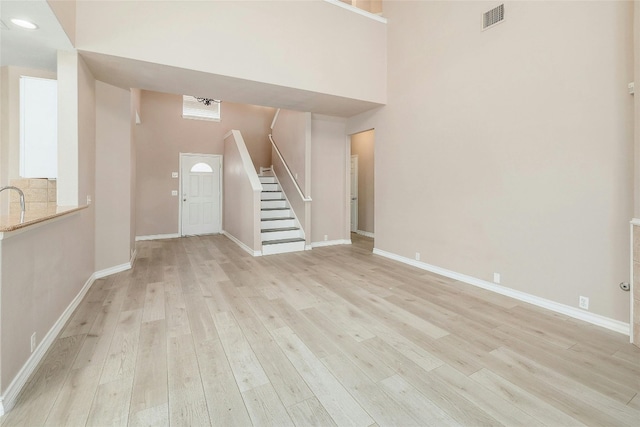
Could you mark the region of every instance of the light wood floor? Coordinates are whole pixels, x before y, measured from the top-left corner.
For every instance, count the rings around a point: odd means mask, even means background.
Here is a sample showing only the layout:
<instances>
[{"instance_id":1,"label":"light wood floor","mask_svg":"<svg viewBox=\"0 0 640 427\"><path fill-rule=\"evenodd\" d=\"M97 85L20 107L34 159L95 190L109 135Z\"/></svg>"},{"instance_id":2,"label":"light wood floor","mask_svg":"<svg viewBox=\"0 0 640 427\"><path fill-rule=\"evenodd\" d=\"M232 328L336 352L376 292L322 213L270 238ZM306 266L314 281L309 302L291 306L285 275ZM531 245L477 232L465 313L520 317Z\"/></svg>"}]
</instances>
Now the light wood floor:
<instances>
[{"instance_id":1,"label":"light wood floor","mask_svg":"<svg viewBox=\"0 0 640 427\"><path fill-rule=\"evenodd\" d=\"M627 337L370 254L373 241L354 235L354 245L322 248L302 253L252 258L222 235L139 243L135 269L96 282L23 391L14 409L1 420L2 425L168 425L184 426L313 425L403 426L418 425L510 426L523 425L596 425L609 426L640 425L640 351L629 344Z\"/></svg>"}]
</instances>

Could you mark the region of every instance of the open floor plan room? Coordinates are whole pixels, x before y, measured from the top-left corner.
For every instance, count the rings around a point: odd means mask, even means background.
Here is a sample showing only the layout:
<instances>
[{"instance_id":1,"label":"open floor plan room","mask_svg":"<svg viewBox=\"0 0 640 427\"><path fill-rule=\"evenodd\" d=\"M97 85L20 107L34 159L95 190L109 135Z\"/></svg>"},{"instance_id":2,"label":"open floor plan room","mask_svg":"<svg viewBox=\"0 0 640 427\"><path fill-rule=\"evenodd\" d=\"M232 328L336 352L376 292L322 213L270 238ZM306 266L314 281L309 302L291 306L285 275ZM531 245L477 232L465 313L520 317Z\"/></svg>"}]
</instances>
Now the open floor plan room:
<instances>
[{"instance_id":1,"label":"open floor plan room","mask_svg":"<svg viewBox=\"0 0 640 427\"><path fill-rule=\"evenodd\" d=\"M2 426L30 425L208 425L231 426L264 425L356 425L360 426L463 425L632 426L640 420L640 349L628 343L629 337L371 254L373 240L353 234L353 244L298 253L253 258L222 235L139 242L135 268L96 281L23 390L14 408L0 420Z\"/></svg>"}]
</instances>

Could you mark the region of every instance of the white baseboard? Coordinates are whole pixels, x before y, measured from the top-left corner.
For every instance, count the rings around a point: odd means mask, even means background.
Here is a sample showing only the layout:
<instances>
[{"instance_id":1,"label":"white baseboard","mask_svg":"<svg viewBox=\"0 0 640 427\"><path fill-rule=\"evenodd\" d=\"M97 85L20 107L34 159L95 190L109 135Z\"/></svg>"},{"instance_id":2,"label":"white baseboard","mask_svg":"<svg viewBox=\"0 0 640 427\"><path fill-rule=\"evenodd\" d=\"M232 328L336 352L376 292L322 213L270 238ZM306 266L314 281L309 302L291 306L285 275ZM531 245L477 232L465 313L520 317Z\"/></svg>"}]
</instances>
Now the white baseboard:
<instances>
[{"instance_id":1,"label":"white baseboard","mask_svg":"<svg viewBox=\"0 0 640 427\"><path fill-rule=\"evenodd\" d=\"M432 265L378 249L374 248L372 253L394 260L428 271L488 290L528 303L590 323L622 334L629 335L630 331L630 325L626 323L577 308L539 297L520 291L495 284L487 281Z\"/></svg>"},{"instance_id":2,"label":"white baseboard","mask_svg":"<svg viewBox=\"0 0 640 427\"><path fill-rule=\"evenodd\" d=\"M376 238L375 237L374 233L361 230L356 230L355 233L361 235L372 238Z\"/></svg>"},{"instance_id":3,"label":"white baseboard","mask_svg":"<svg viewBox=\"0 0 640 427\"><path fill-rule=\"evenodd\" d=\"M342 240L322 241L316 242L312 242L311 245L312 248L330 246L339 245L350 244L352 243L350 239L340 239Z\"/></svg>"},{"instance_id":4,"label":"white baseboard","mask_svg":"<svg viewBox=\"0 0 640 427\"><path fill-rule=\"evenodd\" d=\"M97 278L94 272L86 282L80 291L62 314L39 344L26 362L8 386L4 395L0 397L0 417L10 410L14 405L18 395L38 366L40 362L51 346L55 341L69 319L83 299L86 294Z\"/></svg>"},{"instance_id":5,"label":"white baseboard","mask_svg":"<svg viewBox=\"0 0 640 427\"><path fill-rule=\"evenodd\" d=\"M170 239L182 237L179 234L175 233L173 234L164 234L152 235L136 236L135 240L138 241L155 240L166 239Z\"/></svg>"},{"instance_id":6,"label":"white baseboard","mask_svg":"<svg viewBox=\"0 0 640 427\"><path fill-rule=\"evenodd\" d=\"M122 264L105 269L98 271L94 273L94 279L98 279L114 274L131 269L132 265L131 260L130 262Z\"/></svg>"},{"instance_id":7,"label":"white baseboard","mask_svg":"<svg viewBox=\"0 0 640 427\"><path fill-rule=\"evenodd\" d=\"M227 237L235 243L242 249L246 252L255 257L262 256L262 252L260 251L255 251L253 250L234 236L229 233L223 230L221 234L225 235Z\"/></svg>"}]
</instances>

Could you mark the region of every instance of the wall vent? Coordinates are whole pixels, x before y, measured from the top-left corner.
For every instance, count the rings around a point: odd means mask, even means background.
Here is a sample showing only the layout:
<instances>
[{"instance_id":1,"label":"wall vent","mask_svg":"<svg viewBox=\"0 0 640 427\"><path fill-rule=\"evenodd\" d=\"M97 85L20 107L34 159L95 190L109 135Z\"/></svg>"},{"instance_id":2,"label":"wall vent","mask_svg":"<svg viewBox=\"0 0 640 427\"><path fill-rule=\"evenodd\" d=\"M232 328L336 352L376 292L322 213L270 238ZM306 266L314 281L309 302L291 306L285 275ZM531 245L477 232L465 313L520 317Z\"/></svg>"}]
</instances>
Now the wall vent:
<instances>
[{"instance_id":1,"label":"wall vent","mask_svg":"<svg viewBox=\"0 0 640 427\"><path fill-rule=\"evenodd\" d=\"M503 21L504 19L504 4L502 4L488 11L483 14L483 31Z\"/></svg>"}]
</instances>

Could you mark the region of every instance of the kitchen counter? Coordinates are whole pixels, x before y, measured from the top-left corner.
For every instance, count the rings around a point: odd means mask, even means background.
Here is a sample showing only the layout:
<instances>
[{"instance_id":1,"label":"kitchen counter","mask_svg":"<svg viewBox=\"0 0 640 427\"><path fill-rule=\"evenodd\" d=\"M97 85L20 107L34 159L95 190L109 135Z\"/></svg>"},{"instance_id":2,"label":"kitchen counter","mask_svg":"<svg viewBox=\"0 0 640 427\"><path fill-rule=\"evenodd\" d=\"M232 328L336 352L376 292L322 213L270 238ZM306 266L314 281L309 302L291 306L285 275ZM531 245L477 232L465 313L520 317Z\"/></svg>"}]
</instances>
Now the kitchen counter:
<instances>
[{"instance_id":1,"label":"kitchen counter","mask_svg":"<svg viewBox=\"0 0 640 427\"><path fill-rule=\"evenodd\" d=\"M8 215L4 215L0 216L0 233L9 232L24 228L79 211L88 207L88 205L78 206L58 206L52 202L44 209L27 210L24 214L24 218L21 218L20 213L12 213Z\"/></svg>"}]
</instances>

